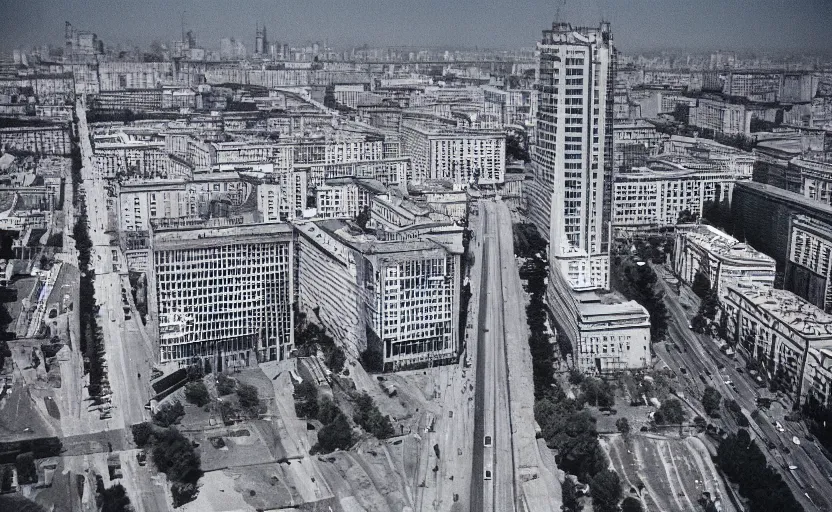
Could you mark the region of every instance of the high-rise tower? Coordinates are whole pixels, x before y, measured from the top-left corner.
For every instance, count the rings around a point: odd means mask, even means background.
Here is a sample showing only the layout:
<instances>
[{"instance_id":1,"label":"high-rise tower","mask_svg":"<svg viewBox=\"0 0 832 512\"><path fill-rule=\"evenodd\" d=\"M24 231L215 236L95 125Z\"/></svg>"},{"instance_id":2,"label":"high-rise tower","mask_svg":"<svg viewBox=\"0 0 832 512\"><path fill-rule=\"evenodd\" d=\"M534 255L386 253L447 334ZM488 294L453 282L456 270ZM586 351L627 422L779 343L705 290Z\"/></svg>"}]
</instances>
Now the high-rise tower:
<instances>
[{"instance_id":1,"label":"high-rise tower","mask_svg":"<svg viewBox=\"0 0 832 512\"><path fill-rule=\"evenodd\" d=\"M609 248L609 232L613 164L612 155L612 119L615 52L609 23L602 23L599 28L573 27L568 23L555 22L550 30L545 30L538 48L540 54L538 110L536 124L536 145L533 149L533 168L535 177L531 195L530 216L550 242L550 255L574 289L608 288Z\"/></svg>"}]
</instances>

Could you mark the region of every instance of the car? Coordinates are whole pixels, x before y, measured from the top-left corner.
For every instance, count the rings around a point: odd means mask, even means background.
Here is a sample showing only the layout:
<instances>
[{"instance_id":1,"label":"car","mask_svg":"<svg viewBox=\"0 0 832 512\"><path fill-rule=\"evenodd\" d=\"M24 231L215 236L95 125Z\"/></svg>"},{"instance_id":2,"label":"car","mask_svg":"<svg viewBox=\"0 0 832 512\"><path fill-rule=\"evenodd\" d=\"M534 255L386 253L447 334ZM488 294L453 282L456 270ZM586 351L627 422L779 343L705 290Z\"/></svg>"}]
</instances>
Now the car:
<instances>
[{"instance_id":1,"label":"car","mask_svg":"<svg viewBox=\"0 0 832 512\"><path fill-rule=\"evenodd\" d=\"M798 447L801 443L800 439L796 436L793 436L792 440L793 444L798 445Z\"/></svg>"},{"instance_id":2,"label":"car","mask_svg":"<svg viewBox=\"0 0 832 512\"><path fill-rule=\"evenodd\" d=\"M492 478L492 473L490 469L486 469L484 472L484 480L491 480Z\"/></svg>"},{"instance_id":3,"label":"car","mask_svg":"<svg viewBox=\"0 0 832 512\"><path fill-rule=\"evenodd\" d=\"M688 329L691 329L692 331L693 327L691 323L690 323L688 323Z\"/></svg>"},{"instance_id":4,"label":"car","mask_svg":"<svg viewBox=\"0 0 832 512\"><path fill-rule=\"evenodd\" d=\"M684 375L686 375L688 373L686 368L684 367L680 367L680 372Z\"/></svg>"},{"instance_id":5,"label":"car","mask_svg":"<svg viewBox=\"0 0 832 512\"><path fill-rule=\"evenodd\" d=\"M775 424L775 428L781 433L785 431L784 427L780 423L778 420Z\"/></svg>"},{"instance_id":6,"label":"car","mask_svg":"<svg viewBox=\"0 0 832 512\"><path fill-rule=\"evenodd\" d=\"M788 469L792 471L794 471L798 469L799 468L795 465L792 464L788 465Z\"/></svg>"},{"instance_id":7,"label":"car","mask_svg":"<svg viewBox=\"0 0 832 512\"><path fill-rule=\"evenodd\" d=\"M492 437L488 435L484 437L484 445L485 447L489 447L492 446Z\"/></svg>"}]
</instances>

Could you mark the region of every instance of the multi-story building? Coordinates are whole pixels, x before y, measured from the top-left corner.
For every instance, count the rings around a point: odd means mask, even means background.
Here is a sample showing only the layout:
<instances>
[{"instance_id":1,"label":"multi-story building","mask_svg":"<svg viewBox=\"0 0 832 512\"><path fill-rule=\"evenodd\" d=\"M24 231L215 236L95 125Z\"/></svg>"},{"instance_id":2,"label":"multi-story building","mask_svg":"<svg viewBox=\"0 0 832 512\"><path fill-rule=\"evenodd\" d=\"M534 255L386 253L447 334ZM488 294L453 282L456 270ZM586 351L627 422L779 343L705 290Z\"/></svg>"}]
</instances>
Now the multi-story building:
<instances>
[{"instance_id":1,"label":"multi-story building","mask_svg":"<svg viewBox=\"0 0 832 512\"><path fill-rule=\"evenodd\" d=\"M752 285L737 284L729 286L727 296L723 302L723 307L728 319L728 331L737 345L752 358L760 363L768 378L790 392L796 404L800 404L810 395L824 404L828 402L830 385L830 357L832 353L832 316L788 291Z\"/></svg>"},{"instance_id":2,"label":"multi-story building","mask_svg":"<svg viewBox=\"0 0 832 512\"><path fill-rule=\"evenodd\" d=\"M709 225L698 225L691 229L677 231L674 248L673 267L675 273L685 282L692 285L696 274L701 274L708 278L711 285L721 300L727 295L729 285L737 283L751 283L765 287L773 287L776 264L774 259L762 253Z\"/></svg>"},{"instance_id":3,"label":"multi-story building","mask_svg":"<svg viewBox=\"0 0 832 512\"><path fill-rule=\"evenodd\" d=\"M27 152L42 156L54 155L59 156L69 156L71 149L71 141L68 125L32 126L24 126L0 128L0 147L5 151L13 150Z\"/></svg>"},{"instance_id":4,"label":"multi-story building","mask_svg":"<svg viewBox=\"0 0 832 512\"><path fill-rule=\"evenodd\" d=\"M619 173L629 172L633 167L642 167L646 165L648 158L658 155L662 148L662 142L667 137L658 132L653 124L641 120L615 124L613 128L613 141L614 169Z\"/></svg>"},{"instance_id":5,"label":"multi-story building","mask_svg":"<svg viewBox=\"0 0 832 512\"><path fill-rule=\"evenodd\" d=\"M467 185L472 183L485 184L503 183L505 171L505 134L499 130L477 130L433 127L419 122L407 120L402 122L402 152L411 158L413 169L413 181L418 182L429 180L447 180L456 184Z\"/></svg>"},{"instance_id":6,"label":"multi-story building","mask_svg":"<svg viewBox=\"0 0 832 512\"><path fill-rule=\"evenodd\" d=\"M370 179L352 178L334 178L315 188L317 217L324 219L332 219L336 218L347 219L353 219L362 211L369 209L374 196L387 194L387 188L379 181Z\"/></svg>"},{"instance_id":7,"label":"multi-story building","mask_svg":"<svg viewBox=\"0 0 832 512\"><path fill-rule=\"evenodd\" d=\"M784 287L805 299L818 307L827 311L832 311L832 225L821 220L809 216L797 214L791 216L789 243L787 254L788 258L785 265Z\"/></svg>"},{"instance_id":8,"label":"multi-story building","mask_svg":"<svg viewBox=\"0 0 832 512\"><path fill-rule=\"evenodd\" d=\"M344 221L329 220L316 222L297 222L299 309L318 320L349 353L356 357L366 350L380 354L385 371L428 366L456 361L460 349L459 328L459 303L461 283L460 257L462 252L461 234L456 237L455 243L440 243L428 237L407 241L383 241L367 235L352 233Z\"/></svg>"},{"instance_id":9,"label":"multi-story building","mask_svg":"<svg viewBox=\"0 0 832 512\"><path fill-rule=\"evenodd\" d=\"M709 139L674 135L664 141L662 153L676 155L682 155L713 163L714 165L739 179L752 177L756 158L754 154L721 144Z\"/></svg>"},{"instance_id":10,"label":"multi-story building","mask_svg":"<svg viewBox=\"0 0 832 512\"><path fill-rule=\"evenodd\" d=\"M679 155L661 155L649 161L648 166L617 175L613 187L613 204L612 223L616 230L675 225L683 212L690 216L701 217L705 203L709 202L730 203L735 182L749 180L751 176L740 176L733 174L718 162L712 162Z\"/></svg>"},{"instance_id":11,"label":"multi-story building","mask_svg":"<svg viewBox=\"0 0 832 512\"><path fill-rule=\"evenodd\" d=\"M732 135L745 135L750 134L750 129L752 113L743 102L733 103L725 99L717 97L702 97L697 99L697 105L690 109L689 122L692 126L710 130L717 134Z\"/></svg>"},{"instance_id":12,"label":"multi-story building","mask_svg":"<svg viewBox=\"0 0 832 512\"><path fill-rule=\"evenodd\" d=\"M159 344L162 362L190 363L194 358L211 359L218 371L234 365L247 365L257 361L281 360L289 357L294 347L292 305L294 298L294 246L292 228L288 223L155 231L152 240L152 270L149 281L151 311L158 311Z\"/></svg>"},{"instance_id":13,"label":"multi-story building","mask_svg":"<svg viewBox=\"0 0 832 512\"><path fill-rule=\"evenodd\" d=\"M799 169L788 164L795 158L799 157L804 152L804 147L800 139L786 135L782 138L770 139L759 141L753 151L756 158L753 173L754 181L770 185L793 192L800 193L802 184Z\"/></svg>"},{"instance_id":14,"label":"multi-story building","mask_svg":"<svg viewBox=\"0 0 832 512\"><path fill-rule=\"evenodd\" d=\"M134 112L158 111L162 109L163 104L162 99L164 91L160 88L154 88L150 89L135 89L101 90L90 99L90 107L95 110L114 111L124 111L128 110Z\"/></svg>"},{"instance_id":15,"label":"multi-story building","mask_svg":"<svg viewBox=\"0 0 832 512\"><path fill-rule=\"evenodd\" d=\"M800 180L800 193L806 197L823 203L828 205L832 205L832 162L828 162L821 159L816 159L809 155L805 155L802 157L798 157L791 160L788 165L788 176L798 175Z\"/></svg>"},{"instance_id":16,"label":"multi-story building","mask_svg":"<svg viewBox=\"0 0 832 512\"><path fill-rule=\"evenodd\" d=\"M489 126L502 127L508 125L513 125L526 128L533 125L536 115L535 108L537 91L522 89L502 89L492 86L483 86L483 111L482 116L485 124Z\"/></svg>"},{"instance_id":17,"label":"multi-story building","mask_svg":"<svg viewBox=\"0 0 832 512\"><path fill-rule=\"evenodd\" d=\"M734 237L745 240L750 244L776 260L779 272L783 272L789 259L792 216L797 214L807 216L826 225L832 226L832 206L807 198L802 195L769 185L754 182L744 181L735 185L731 210L734 226Z\"/></svg>"},{"instance_id":18,"label":"multi-story building","mask_svg":"<svg viewBox=\"0 0 832 512\"><path fill-rule=\"evenodd\" d=\"M533 147L532 155L537 193L531 196L530 212L540 232L550 240L550 255L556 259L583 259L594 271L580 278L583 282L574 286L607 288L608 279L612 176L613 172L612 88L615 55L609 23L597 28L576 28L564 23L555 23L551 29L543 32L543 41L537 45L540 52L540 80L538 116L536 125L537 145Z\"/></svg>"},{"instance_id":19,"label":"multi-story building","mask_svg":"<svg viewBox=\"0 0 832 512\"><path fill-rule=\"evenodd\" d=\"M532 152L534 178L529 210L540 232L548 234L550 267L546 299L557 328L572 343L574 364L584 372L605 373L647 367L650 361L650 329L649 316L643 306L631 301L625 302L615 295L603 292L609 287L609 246L612 199L613 157L613 95L615 51L609 24L604 22L599 28L575 28L565 23L554 23L551 30L543 31L543 41L537 45L540 55L539 104L536 125L536 144Z\"/></svg>"},{"instance_id":20,"label":"multi-story building","mask_svg":"<svg viewBox=\"0 0 832 512\"><path fill-rule=\"evenodd\" d=\"M196 175L192 181L178 180L135 181L122 184L119 191L119 227L121 231L147 231L154 223L158 224L164 220L205 218L212 214L225 216L233 209L238 208L246 202L255 187L249 182L241 179L237 172Z\"/></svg>"}]
</instances>

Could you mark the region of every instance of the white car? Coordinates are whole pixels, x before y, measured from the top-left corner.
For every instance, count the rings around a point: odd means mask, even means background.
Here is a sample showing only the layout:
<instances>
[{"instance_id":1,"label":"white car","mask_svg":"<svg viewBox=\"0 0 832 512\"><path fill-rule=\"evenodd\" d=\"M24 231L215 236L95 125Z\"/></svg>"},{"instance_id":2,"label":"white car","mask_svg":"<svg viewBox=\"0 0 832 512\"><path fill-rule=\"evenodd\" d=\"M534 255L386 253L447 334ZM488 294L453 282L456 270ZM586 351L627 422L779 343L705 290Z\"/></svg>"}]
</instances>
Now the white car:
<instances>
[{"instance_id":1,"label":"white car","mask_svg":"<svg viewBox=\"0 0 832 512\"><path fill-rule=\"evenodd\" d=\"M792 440L793 444L798 445L798 446L801 444L800 440L797 436L793 436Z\"/></svg>"},{"instance_id":2,"label":"white car","mask_svg":"<svg viewBox=\"0 0 832 512\"><path fill-rule=\"evenodd\" d=\"M775 423L775 426L779 433L780 431L781 433L785 431L784 427L778 422Z\"/></svg>"},{"instance_id":3,"label":"white car","mask_svg":"<svg viewBox=\"0 0 832 512\"><path fill-rule=\"evenodd\" d=\"M794 471L798 469L798 467L797 466L792 464L793 465L789 465L788 468L790 471Z\"/></svg>"}]
</instances>

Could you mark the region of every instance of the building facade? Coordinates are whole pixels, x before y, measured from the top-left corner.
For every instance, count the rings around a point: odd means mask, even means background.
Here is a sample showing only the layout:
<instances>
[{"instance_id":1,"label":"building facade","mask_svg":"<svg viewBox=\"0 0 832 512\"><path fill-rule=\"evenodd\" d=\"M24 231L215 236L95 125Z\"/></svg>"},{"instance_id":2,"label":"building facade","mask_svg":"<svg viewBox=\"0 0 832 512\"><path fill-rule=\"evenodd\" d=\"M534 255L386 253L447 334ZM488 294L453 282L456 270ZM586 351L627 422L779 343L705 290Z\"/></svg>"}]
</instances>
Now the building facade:
<instances>
[{"instance_id":1,"label":"building facade","mask_svg":"<svg viewBox=\"0 0 832 512\"><path fill-rule=\"evenodd\" d=\"M248 365L256 361L282 360L289 357L294 347L292 308L294 296L294 279L293 264L294 252L292 228L284 223L165 231L154 232L152 243L153 271L150 281L154 292L152 298L158 313L161 362L189 363L193 358L212 359L217 370L234 365Z\"/></svg>"}]
</instances>

